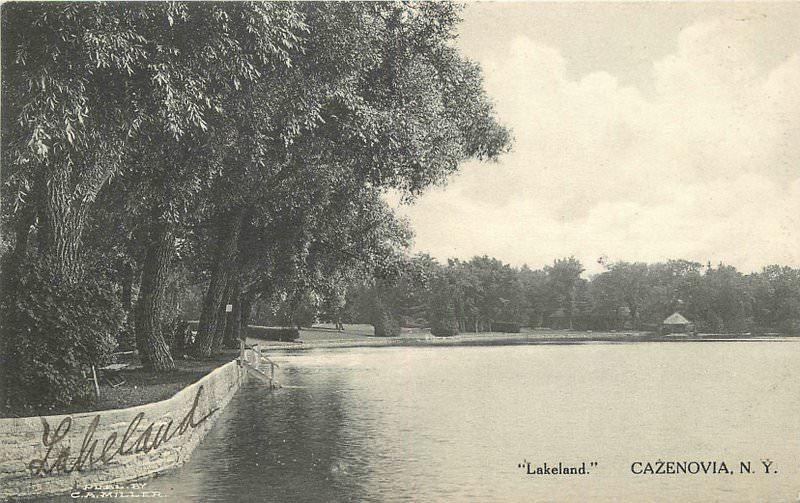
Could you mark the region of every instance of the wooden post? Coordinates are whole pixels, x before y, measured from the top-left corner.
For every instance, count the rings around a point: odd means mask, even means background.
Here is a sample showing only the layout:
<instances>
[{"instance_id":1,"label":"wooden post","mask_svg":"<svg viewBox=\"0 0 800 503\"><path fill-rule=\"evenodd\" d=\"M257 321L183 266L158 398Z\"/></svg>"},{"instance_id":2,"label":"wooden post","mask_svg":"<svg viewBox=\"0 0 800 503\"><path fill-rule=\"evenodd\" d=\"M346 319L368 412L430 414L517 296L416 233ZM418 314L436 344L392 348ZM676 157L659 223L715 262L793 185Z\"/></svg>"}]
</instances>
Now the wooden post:
<instances>
[{"instance_id":1,"label":"wooden post","mask_svg":"<svg viewBox=\"0 0 800 503\"><path fill-rule=\"evenodd\" d=\"M274 382L274 365L271 361L270 364L270 387L273 388L275 387Z\"/></svg>"},{"instance_id":2,"label":"wooden post","mask_svg":"<svg viewBox=\"0 0 800 503\"><path fill-rule=\"evenodd\" d=\"M93 380L96 393L98 399L100 399L100 393L98 381L94 365L91 365Z\"/></svg>"}]
</instances>

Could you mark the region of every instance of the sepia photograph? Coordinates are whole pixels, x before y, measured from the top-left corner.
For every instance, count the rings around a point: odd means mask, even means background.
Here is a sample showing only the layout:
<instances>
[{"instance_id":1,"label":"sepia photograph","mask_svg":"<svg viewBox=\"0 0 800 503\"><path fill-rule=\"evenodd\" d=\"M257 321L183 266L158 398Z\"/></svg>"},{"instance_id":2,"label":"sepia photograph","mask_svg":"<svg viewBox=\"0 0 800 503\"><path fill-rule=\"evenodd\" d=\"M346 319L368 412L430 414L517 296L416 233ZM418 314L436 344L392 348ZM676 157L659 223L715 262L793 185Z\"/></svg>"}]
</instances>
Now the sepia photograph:
<instances>
[{"instance_id":1,"label":"sepia photograph","mask_svg":"<svg viewBox=\"0 0 800 503\"><path fill-rule=\"evenodd\" d=\"M800 502L800 2L754 1L153 1L1 1L0 12L0 501L329 502Z\"/></svg>"}]
</instances>

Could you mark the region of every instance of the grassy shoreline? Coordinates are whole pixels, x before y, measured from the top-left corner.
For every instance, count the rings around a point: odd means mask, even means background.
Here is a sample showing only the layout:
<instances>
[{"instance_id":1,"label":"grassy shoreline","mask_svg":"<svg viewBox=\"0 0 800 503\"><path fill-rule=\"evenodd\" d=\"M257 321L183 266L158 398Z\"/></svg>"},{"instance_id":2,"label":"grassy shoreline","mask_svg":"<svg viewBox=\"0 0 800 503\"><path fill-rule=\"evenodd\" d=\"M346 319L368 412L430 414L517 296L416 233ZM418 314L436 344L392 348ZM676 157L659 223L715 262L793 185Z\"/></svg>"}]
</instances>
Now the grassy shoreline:
<instances>
[{"instance_id":1,"label":"grassy shoreline","mask_svg":"<svg viewBox=\"0 0 800 503\"><path fill-rule=\"evenodd\" d=\"M444 346L456 346L517 345L621 343L648 342L727 342L800 340L800 337L771 334L767 335L732 334L662 335L644 332L598 332L555 330L535 330L512 333L487 332L479 333L465 333L449 337L437 337L422 329L404 330L399 337L377 337L371 334L371 330L362 325L339 332L329 327L321 326L301 330L300 338L294 342L267 341L255 338L248 338L248 344L258 344L263 350L282 351L290 351L329 348L384 347Z\"/></svg>"}]
</instances>

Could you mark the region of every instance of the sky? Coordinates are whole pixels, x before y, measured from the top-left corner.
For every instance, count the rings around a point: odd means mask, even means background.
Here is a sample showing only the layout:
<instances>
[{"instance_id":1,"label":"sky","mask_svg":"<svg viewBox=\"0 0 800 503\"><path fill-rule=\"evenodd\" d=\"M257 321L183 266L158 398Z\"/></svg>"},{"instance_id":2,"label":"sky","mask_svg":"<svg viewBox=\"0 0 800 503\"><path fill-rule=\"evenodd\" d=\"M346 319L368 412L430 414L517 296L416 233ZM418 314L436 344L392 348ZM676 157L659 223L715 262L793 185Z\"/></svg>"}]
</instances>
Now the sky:
<instances>
[{"instance_id":1,"label":"sky","mask_svg":"<svg viewBox=\"0 0 800 503\"><path fill-rule=\"evenodd\" d=\"M415 230L414 251L426 252L441 260L487 254L517 266L542 267L558 257L576 256L590 273L603 270L597 259L656 262L674 258L733 265L745 273L776 263L800 267L800 3L544 3L484 2L467 4L456 43L465 55L483 67L487 92L495 103L499 120L514 132L515 146L496 163L467 162L445 187L429 190L412 205L397 208Z\"/></svg>"}]
</instances>

